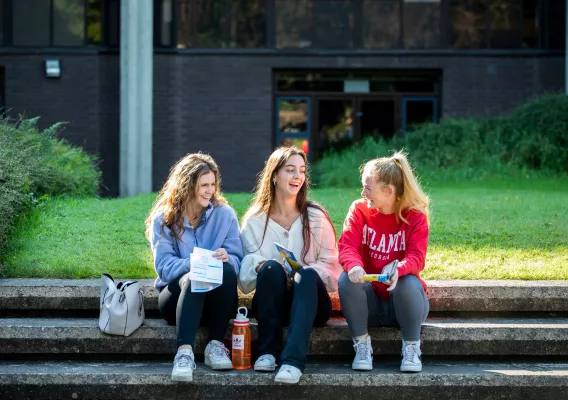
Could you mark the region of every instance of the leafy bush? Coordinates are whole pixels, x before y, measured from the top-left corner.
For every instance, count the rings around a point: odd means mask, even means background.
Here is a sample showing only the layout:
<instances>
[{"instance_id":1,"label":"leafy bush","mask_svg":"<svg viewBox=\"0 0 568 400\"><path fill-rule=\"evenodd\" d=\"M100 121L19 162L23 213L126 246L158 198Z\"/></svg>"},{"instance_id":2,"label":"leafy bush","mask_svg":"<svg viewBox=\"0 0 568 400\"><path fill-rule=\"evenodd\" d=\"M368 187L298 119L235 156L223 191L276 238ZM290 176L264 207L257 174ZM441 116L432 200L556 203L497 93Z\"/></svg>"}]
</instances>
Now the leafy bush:
<instances>
[{"instance_id":1,"label":"leafy bush","mask_svg":"<svg viewBox=\"0 0 568 400\"><path fill-rule=\"evenodd\" d=\"M354 145L340 153L327 153L314 167L314 181L322 186L357 186L359 181L359 167L370 159L392 154L393 150L404 148L409 154L410 161L423 178L429 181L467 180L477 180L496 177L527 177L554 174L565 174L568 170L568 96L562 94L546 96L526 103L505 116L478 120L468 120L442 119L438 124L428 123L408 132L404 140L398 135L390 141L368 139L362 143Z\"/></svg>"},{"instance_id":2,"label":"leafy bush","mask_svg":"<svg viewBox=\"0 0 568 400\"><path fill-rule=\"evenodd\" d=\"M359 167L365 162L377 157L387 156L391 154L396 145L393 141L388 142L382 139L377 141L370 137L366 137L365 139L340 152L335 151L331 151L325 154L321 160L312 167L312 174L314 186L331 187L350 187L360 185L360 180Z\"/></svg>"},{"instance_id":3,"label":"leafy bush","mask_svg":"<svg viewBox=\"0 0 568 400\"><path fill-rule=\"evenodd\" d=\"M568 96L561 94L544 97L531 101L517 108L497 127L501 141L505 144L508 150L511 162L519 166L525 166L532 169L542 169L557 172L568 172Z\"/></svg>"},{"instance_id":4,"label":"leafy bush","mask_svg":"<svg viewBox=\"0 0 568 400\"><path fill-rule=\"evenodd\" d=\"M62 124L57 124L41 132L37 131L37 119L22 120L16 126L0 120L0 260L1 260L8 232L21 214L29 209L47 196L64 195L92 196L96 195L100 182L101 173L96 166L96 158L56 137Z\"/></svg>"}]
</instances>

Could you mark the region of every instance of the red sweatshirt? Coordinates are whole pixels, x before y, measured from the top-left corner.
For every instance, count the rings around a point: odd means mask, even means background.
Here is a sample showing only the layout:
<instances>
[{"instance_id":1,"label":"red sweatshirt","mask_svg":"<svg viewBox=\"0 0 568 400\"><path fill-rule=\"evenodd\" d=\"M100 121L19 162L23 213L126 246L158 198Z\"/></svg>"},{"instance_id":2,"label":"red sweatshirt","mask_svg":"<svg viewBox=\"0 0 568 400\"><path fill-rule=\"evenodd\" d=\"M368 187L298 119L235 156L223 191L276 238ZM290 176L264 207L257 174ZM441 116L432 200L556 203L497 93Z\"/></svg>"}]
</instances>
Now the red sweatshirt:
<instances>
[{"instance_id":1,"label":"red sweatshirt","mask_svg":"<svg viewBox=\"0 0 568 400\"><path fill-rule=\"evenodd\" d=\"M400 261L398 268L399 277L409 274L415 274L421 281L425 291L427 291L427 284L419 277L420 271L424 270L429 231L426 217L423 213L412 210L403 214L408 223L397 221L395 214L382 214L376 209L369 209L365 200L361 199L353 202L344 223L343 232L338 242L339 252L339 261L345 271L349 272L354 266L361 266L369 274L380 274L384 266L396 259ZM389 299L388 285L374 281L372 284L376 294L385 300Z\"/></svg>"}]
</instances>

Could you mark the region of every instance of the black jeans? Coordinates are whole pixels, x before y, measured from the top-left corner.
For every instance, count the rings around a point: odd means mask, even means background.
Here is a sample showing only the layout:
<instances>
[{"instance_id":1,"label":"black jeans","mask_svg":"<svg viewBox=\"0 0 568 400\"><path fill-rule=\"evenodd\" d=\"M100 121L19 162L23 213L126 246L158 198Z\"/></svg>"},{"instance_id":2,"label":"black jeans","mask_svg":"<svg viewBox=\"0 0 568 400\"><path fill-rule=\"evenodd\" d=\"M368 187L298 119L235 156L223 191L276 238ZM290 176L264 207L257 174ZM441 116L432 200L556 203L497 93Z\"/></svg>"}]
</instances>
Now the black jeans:
<instances>
[{"instance_id":1,"label":"black jeans","mask_svg":"<svg viewBox=\"0 0 568 400\"><path fill-rule=\"evenodd\" d=\"M292 287L287 287L286 275L281 265L277 261L269 260L262 265L257 276L256 290L252 303L252 315L257 317L259 332L259 355L270 354L274 356L278 363L291 365L303 371L305 366L311 331L314 325L323 325L331 316L332 305L324 283L315 270L311 269L304 269L299 273L302 277L299 283L294 282ZM283 327L289 325L286 344L283 346Z\"/></svg>"},{"instance_id":2,"label":"black jeans","mask_svg":"<svg viewBox=\"0 0 568 400\"><path fill-rule=\"evenodd\" d=\"M183 276L178 277L161 290L158 301L159 310L164 319L171 325L176 325L177 341L177 346L188 345L194 346L197 329L200 325L207 326L209 331L208 341L215 340L223 342L230 319L236 315L238 301L237 286L237 276L235 270L230 264L225 262L223 266L223 285L209 292L201 293L192 293L190 281L185 279L181 282L188 282L180 287L180 281Z\"/></svg>"}]
</instances>

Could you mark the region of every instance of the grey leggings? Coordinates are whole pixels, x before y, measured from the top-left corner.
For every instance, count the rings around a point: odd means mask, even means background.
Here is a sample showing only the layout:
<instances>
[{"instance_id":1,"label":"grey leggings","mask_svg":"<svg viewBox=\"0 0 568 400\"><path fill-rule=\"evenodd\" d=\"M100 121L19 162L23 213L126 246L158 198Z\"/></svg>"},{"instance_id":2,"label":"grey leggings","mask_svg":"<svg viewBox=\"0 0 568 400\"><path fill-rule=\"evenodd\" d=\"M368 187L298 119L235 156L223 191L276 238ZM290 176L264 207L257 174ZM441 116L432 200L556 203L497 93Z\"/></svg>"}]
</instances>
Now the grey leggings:
<instances>
[{"instance_id":1,"label":"grey leggings","mask_svg":"<svg viewBox=\"0 0 568 400\"><path fill-rule=\"evenodd\" d=\"M361 283L354 283L349 280L347 272L343 272L338 281L340 301L342 309L353 337L358 337L368 333L368 327L385 326L396 326L401 328L403 341L416 341L420 339L421 324L427 317L429 310L429 303L420 280L415 275L407 275L400 277L395 288L390 294L390 300L384 300L377 296L369 282Z\"/></svg>"}]
</instances>

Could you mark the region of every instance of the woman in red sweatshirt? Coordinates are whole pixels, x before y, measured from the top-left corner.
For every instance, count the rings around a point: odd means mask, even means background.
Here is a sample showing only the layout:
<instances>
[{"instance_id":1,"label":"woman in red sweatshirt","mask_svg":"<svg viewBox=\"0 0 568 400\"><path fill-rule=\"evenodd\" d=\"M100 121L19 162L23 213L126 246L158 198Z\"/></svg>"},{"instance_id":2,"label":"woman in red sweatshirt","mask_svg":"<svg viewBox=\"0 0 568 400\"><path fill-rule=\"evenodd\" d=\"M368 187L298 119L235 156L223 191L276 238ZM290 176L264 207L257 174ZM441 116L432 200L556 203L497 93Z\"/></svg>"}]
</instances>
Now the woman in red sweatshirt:
<instances>
[{"instance_id":1,"label":"woman in red sweatshirt","mask_svg":"<svg viewBox=\"0 0 568 400\"><path fill-rule=\"evenodd\" d=\"M403 342L401 372L418 372L422 370L420 343L420 329L429 312L429 303L425 293L427 289L426 283L418 276L424 267L429 233L428 209L429 199L422 190L404 153L398 152L392 156L372 160L365 164L362 173L362 199L356 200L350 207L339 243L339 260L344 270L338 281L340 302L354 341L355 357L351 367L355 370L372 370L372 346L367 327L382 326L397 326L401 328ZM393 277L385 283L364 281L364 274L380 274L385 266L395 260L399 260Z\"/></svg>"}]
</instances>

